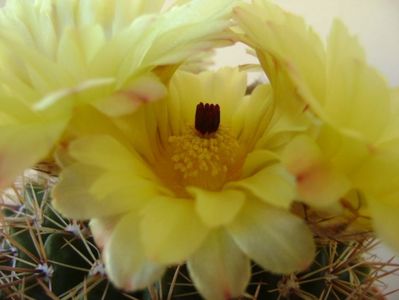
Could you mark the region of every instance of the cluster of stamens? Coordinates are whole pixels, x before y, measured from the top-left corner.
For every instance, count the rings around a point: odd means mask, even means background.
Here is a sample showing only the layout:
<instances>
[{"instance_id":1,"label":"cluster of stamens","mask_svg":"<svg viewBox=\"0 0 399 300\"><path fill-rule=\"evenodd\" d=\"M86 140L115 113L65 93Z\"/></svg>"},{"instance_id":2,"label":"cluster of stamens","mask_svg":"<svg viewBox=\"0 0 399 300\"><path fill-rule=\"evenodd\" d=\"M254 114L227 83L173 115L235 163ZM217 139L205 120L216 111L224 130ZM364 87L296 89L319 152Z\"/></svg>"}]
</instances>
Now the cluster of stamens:
<instances>
[{"instance_id":1,"label":"cluster of stamens","mask_svg":"<svg viewBox=\"0 0 399 300\"><path fill-rule=\"evenodd\" d=\"M207 104L200 103L197 107L195 122L195 129L191 126L187 126L181 134L177 136L170 136L168 141L171 151L171 158L174 170L179 173L186 184L200 186L210 188L218 188L229 177L229 173L236 163L240 152L240 148L238 143L227 128L219 126L220 120L220 110L219 105Z\"/></svg>"}]
</instances>

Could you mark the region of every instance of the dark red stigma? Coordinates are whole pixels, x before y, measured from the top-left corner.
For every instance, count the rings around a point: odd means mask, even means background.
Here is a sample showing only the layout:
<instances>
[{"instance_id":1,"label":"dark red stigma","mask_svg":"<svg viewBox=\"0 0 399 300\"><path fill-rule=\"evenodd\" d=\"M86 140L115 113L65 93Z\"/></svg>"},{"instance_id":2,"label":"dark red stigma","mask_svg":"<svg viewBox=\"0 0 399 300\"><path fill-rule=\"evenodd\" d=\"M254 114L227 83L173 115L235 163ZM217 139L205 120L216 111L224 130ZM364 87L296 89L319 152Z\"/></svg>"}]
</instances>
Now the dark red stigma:
<instances>
[{"instance_id":1,"label":"dark red stigma","mask_svg":"<svg viewBox=\"0 0 399 300\"><path fill-rule=\"evenodd\" d=\"M201 102L197 105L196 109L195 120L195 126L196 130L202 134L210 134L215 132L218 130L220 123L220 108L218 104L205 104Z\"/></svg>"}]
</instances>

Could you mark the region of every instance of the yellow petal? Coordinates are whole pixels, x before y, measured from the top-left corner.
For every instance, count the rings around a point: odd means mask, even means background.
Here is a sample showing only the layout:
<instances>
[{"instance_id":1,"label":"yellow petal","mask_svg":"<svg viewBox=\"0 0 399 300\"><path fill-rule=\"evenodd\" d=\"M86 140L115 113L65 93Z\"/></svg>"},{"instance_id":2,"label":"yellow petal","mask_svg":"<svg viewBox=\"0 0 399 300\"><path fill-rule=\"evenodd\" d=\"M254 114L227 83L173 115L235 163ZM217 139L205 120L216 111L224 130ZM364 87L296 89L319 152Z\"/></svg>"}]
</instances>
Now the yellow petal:
<instances>
[{"instance_id":1,"label":"yellow petal","mask_svg":"<svg viewBox=\"0 0 399 300\"><path fill-rule=\"evenodd\" d=\"M356 169L351 175L351 179L353 180L355 186L370 195L377 199L383 199L388 203L395 203L399 196L399 192L398 188L399 184L399 139L378 145L375 149L370 149L372 150L369 156L364 160L363 164Z\"/></svg>"},{"instance_id":2,"label":"yellow petal","mask_svg":"<svg viewBox=\"0 0 399 300\"><path fill-rule=\"evenodd\" d=\"M268 85L258 85L250 96L244 97L237 104L232 106L237 106L232 124L232 130L237 137L240 144L244 145L248 150L252 150L256 143L265 133L267 128L270 128L275 106L272 101L272 88Z\"/></svg>"},{"instance_id":3,"label":"yellow petal","mask_svg":"<svg viewBox=\"0 0 399 300\"><path fill-rule=\"evenodd\" d=\"M142 105L161 99L166 93L166 89L165 87L156 76L142 76L135 80L134 80L126 86L124 86L122 90L118 91L107 97L99 100L95 102L95 107L97 108L105 114L113 117L117 117L129 114L137 110Z\"/></svg>"},{"instance_id":4,"label":"yellow petal","mask_svg":"<svg viewBox=\"0 0 399 300\"><path fill-rule=\"evenodd\" d=\"M86 59L84 53L81 49L80 45L80 41L82 37L79 30L75 29L71 27L66 29L62 33L60 38L59 45L57 53L57 59L60 63L64 65L65 69L73 74L75 72L84 74L87 69Z\"/></svg>"},{"instance_id":5,"label":"yellow petal","mask_svg":"<svg viewBox=\"0 0 399 300\"><path fill-rule=\"evenodd\" d=\"M297 175L297 180L298 192L300 199L312 206L319 207L328 206L336 202L350 190L351 184L347 177L343 174L337 172L325 163L320 165L316 165L302 173Z\"/></svg>"},{"instance_id":6,"label":"yellow petal","mask_svg":"<svg viewBox=\"0 0 399 300\"><path fill-rule=\"evenodd\" d=\"M142 289L152 284L161 277L166 267L150 261L145 256L144 250L140 239L139 220L139 216L135 213L124 215L115 227L110 238L105 246L103 254L107 273L111 281L119 288L130 291Z\"/></svg>"},{"instance_id":7,"label":"yellow petal","mask_svg":"<svg viewBox=\"0 0 399 300\"><path fill-rule=\"evenodd\" d=\"M395 139L399 139L399 87L395 87L397 88L391 90L391 106L390 110L391 112L391 116L390 120L383 137L381 138L381 142L389 141Z\"/></svg>"},{"instance_id":8,"label":"yellow petal","mask_svg":"<svg viewBox=\"0 0 399 300\"><path fill-rule=\"evenodd\" d=\"M258 142L255 148L262 149L280 149L286 145L293 137L299 133L302 133L306 131L310 125L310 119L303 112L305 108L298 105L296 106L290 105L288 109L279 105L280 100L277 99L288 97L288 98L296 97L289 92L290 88L285 84L278 84L282 86L280 87L273 86L274 96L276 106L273 112L273 117L268 128ZM281 89L281 90L288 95L282 95L279 90Z\"/></svg>"},{"instance_id":9,"label":"yellow petal","mask_svg":"<svg viewBox=\"0 0 399 300\"><path fill-rule=\"evenodd\" d=\"M324 104L324 110L328 118L332 125L349 135L363 139L369 142L375 141L381 134L385 128L389 120L390 100L390 92L385 81L377 71L367 65L364 59L364 53L356 39L350 35L344 25L340 21L335 21L331 32L329 38L327 50L328 64L327 73L328 79L328 92L326 100Z\"/></svg>"},{"instance_id":10,"label":"yellow petal","mask_svg":"<svg viewBox=\"0 0 399 300\"><path fill-rule=\"evenodd\" d=\"M229 235L223 230L216 230L207 237L203 244L190 258L187 264L191 279L193 280L195 286L206 299L219 300L231 299L243 295L250 278L250 261L238 247Z\"/></svg>"},{"instance_id":11,"label":"yellow petal","mask_svg":"<svg viewBox=\"0 0 399 300\"><path fill-rule=\"evenodd\" d=\"M231 121L235 118L236 111L242 102L242 98L245 94L246 86L246 74L235 68L223 68L215 72L204 72L197 75L186 72L177 72L170 82L170 96L168 97L169 105L169 120L173 135L182 133L178 130L187 124L193 124L195 115L195 107L200 102L218 103L221 108L221 124L229 127L235 124ZM230 88L226 89L225 85L228 78Z\"/></svg>"},{"instance_id":12,"label":"yellow petal","mask_svg":"<svg viewBox=\"0 0 399 300\"><path fill-rule=\"evenodd\" d=\"M322 42L312 29L307 26L302 18L281 9L271 1L263 0L259 1L255 1L251 4L242 4L238 7L234 9L235 17L238 21L245 34L243 40L258 51L258 56L274 88L282 80L294 83L296 88L296 95L293 97L279 97L278 101L287 101L287 103L281 103L282 107L298 106L298 95L307 103L310 101L316 110L320 112L320 105L317 101L325 96L325 52ZM296 50L301 48L301 52Z\"/></svg>"},{"instance_id":13,"label":"yellow petal","mask_svg":"<svg viewBox=\"0 0 399 300\"><path fill-rule=\"evenodd\" d=\"M151 0L153 1L139 0L134 1L126 0L119 0L114 2L106 1L90 1L90 6L86 4L86 9L96 13L96 17L104 24L111 26L113 30L117 31L121 30L125 27L130 25L133 19L138 17L143 14L148 14L152 13L157 12L161 9L164 1L160 0ZM90 16L92 17L94 16L88 14L83 16L87 18ZM85 8L83 4L80 5Z\"/></svg>"},{"instance_id":14,"label":"yellow petal","mask_svg":"<svg viewBox=\"0 0 399 300\"><path fill-rule=\"evenodd\" d=\"M153 196L158 193L156 184L136 177L132 177L125 173L116 172L112 173L108 172L104 173L101 169L88 165L82 164L72 164L64 169L60 176L60 180L53 190L53 206L64 215L72 218L81 219L86 219L110 216L117 214L124 213L134 209L138 209L146 204L148 198Z\"/></svg>"},{"instance_id":15,"label":"yellow petal","mask_svg":"<svg viewBox=\"0 0 399 300\"><path fill-rule=\"evenodd\" d=\"M15 177L41 160L47 158L50 153L63 132L69 120L69 113L67 112L61 116L50 116L32 111L29 105L25 101L11 95L3 88L0 89L0 188L4 188L16 179Z\"/></svg>"},{"instance_id":16,"label":"yellow petal","mask_svg":"<svg viewBox=\"0 0 399 300\"><path fill-rule=\"evenodd\" d=\"M298 192L300 199L313 206L320 207L329 205L338 200L349 191L351 184L345 174L338 171L324 158L318 145L309 136L301 135L295 138L284 150L282 157L283 161L287 168L296 178Z\"/></svg>"},{"instance_id":17,"label":"yellow petal","mask_svg":"<svg viewBox=\"0 0 399 300\"><path fill-rule=\"evenodd\" d=\"M69 152L72 157L78 161L90 165L107 170L130 171L135 174L142 176L143 178L154 179L154 175L146 164L139 157L134 151L129 151L126 147L110 136L102 135L95 135L81 138L72 142L69 147Z\"/></svg>"},{"instance_id":18,"label":"yellow petal","mask_svg":"<svg viewBox=\"0 0 399 300\"><path fill-rule=\"evenodd\" d=\"M229 15L234 0L195 0L159 13L164 1L160 0L149 1L141 0L134 1L126 0L110 1L106 0L68 1L44 1L37 3L16 0L9 1L1 12L0 25L0 77L3 84L20 98L32 104L37 111L50 111L62 114L67 106L69 110L76 104L95 104L107 114L116 115L131 113L140 103L161 98L166 90L153 71L160 66L169 66L172 70L202 49L208 49L225 42L226 30L230 24Z\"/></svg>"},{"instance_id":19,"label":"yellow petal","mask_svg":"<svg viewBox=\"0 0 399 300\"><path fill-rule=\"evenodd\" d=\"M235 190L224 190L215 192L209 191L199 188L192 187L187 189L194 197L196 211L206 225L210 227L214 227L224 225L230 223L235 217L241 208L245 200L245 195L243 192Z\"/></svg>"},{"instance_id":20,"label":"yellow petal","mask_svg":"<svg viewBox=\"0 0 399 300\"><path fill-rule=\"evenodd\" d=\"M370 150L375 146L365 143L364 140L354 139L353 137L346 135L339 131L328 125L320 127L317 139L317 143L325 159L338 171L349 175L354 170L364 163L364 162L370 154Z\"/></svg>"},{"instance_id":21,"label":"yellow petal","mask_svg":"<svg viewBox=\"0 0 399 300\"><path fill-rule=\"evenodd\" d=\"M64 169L60 175L60 180L53 190L53 206L64 215L70 217L74 217L78 219L87 219L95 217L107 215L109 211L109 203L101 201L89 192L89 188L97 179L98 174L100 174L102 170L85 165L74 164ZM120 210L115 213L121 212Z\"/></svg>"},{"instance_id":22,"label":"yellow petal","mask_svg":"<svg viewBox=\"0 0 399 300\"><path fill-rule=\"evenodd\" d=\"M95 241L96 245L98 246L100 250L104 250L103 249L108 242L116 225L117 225L122 215L116 215L118 216L114 216L106 218L95 218L91 219L89 223L91 232Z\"/></svg>"},{"instance_id":23,"label":"yellow petal","mask_svg":"<svg viewBox=\"0 0 399 300\"><path fill-rule=\"evenodd\" d=\"M267 150L259 149L256 150L252 151L246 156L244 164L242 168L242 178L249 177L255 175L259 171L278 162L280 157L275 153Z\"/></svg>"},{"instance_id":24,"label":"yellow petal","mask_svg":"<svg viewBox=\"0 0 399 300\"><path fill-rule=\"evenodd\" d=\"M370 212L372 216L374 228L378 236L382 241L386 243L396 251L399 252L399 234L398 236L399 220L398 216L399 212L399 202L396 197L396 201L388 203L385 201L380 201L383 199L369 199Z\"/></svg>"},{"instance_id":25,"label":"yellow petal","mask_svg":"<svg viewBox=\"0 0 399 300\"><path fill-rule=\"evenodd\" d=\"M38 116L33 113L30 107L26 103L15 97L11 96L2 88L0 90L1 99L0 104L0 125L14 124L23 121L38 121Z\"/></svg>"},{"instance_id":26,"label":"yellow petal","mask_svg":"<svg viewBox=\"0 0 399 300\"><path fill-rule=\"evenodd\" d=\"M0 188L4 188L12 183L18 175L22 174L24 170L31 167L49 154L55 143L61 134L67 120L61 120L59 121L51 121L47 123L43 122L31 123L32 122L0 126Z\"/></svg>"},{"instance_id":27,"label":"yellow petal","mask_svg":"<svg viewBox=\"0 0 399 300\"><path fill-rule=\"evenodd\" d=\"M314 140L310 137L306 135L299 135L292 140L283 150L282 159L284 163L287 167L290 172L296 175L306 170L319 163L323 160L323 155L319 147Z\"/></svg>"},{"instance_id":28,"label":"yellow petal","mask_svg":"<svg viewBox=\"0 0 399 300\"><path fill-rule=\"evenodd\" d=\"M226 186L241 189L255 196L259 199L269 204L284 208L289 208L290 205L295 198L296 192L296 184L295 179L281 164L273 164L273 165L264 167L253 175L244 179L230 183Z\"/></svg>"},{"instance_id":29,"label":"yellow petal","mask_svg":"<svg viewBox=\"0 0 399 300\"><path fill-rule=\"evenodd\" d=\"M180 263L187 259L201 244L207 235L208 230L198 217L192 200L162 197L158 197L152 201L144 212L141 223L141 236L147 257L152 261L164 264L171 264Z\"/></svg>"},{"instance_id":30,"label":"yellow petal","mask_svg":"<svg viewBox=\"0 0 399 300\"><path fill-rule=\"evenodd\" d=\"M181 61L183 57L189 57L199 49L206 50L213 47L215 42L212 43L210 37L220 37L215 39L216 42L223 42L223 30L229 26L229 17L232 7L236 0L221 0L217 1L209 0L193 0L179 7L176 7L168 11L156 22L157 30L150 34L147 41L153 45L145 55L144 64L148 63L162 65L174 63Z\"/></svg>"},{"instance_id":31,"label":"yellow petal","mask_svg":"<svg viewBox=\"0 0 399 300\"><path fill-rule=\"evenodd\" d=\"M94 135L80 138L72 142L69 147L69 153L71 157L82 164L82 168L85 166L93 166L103 172L98 172L96 181L93 181L89 188L90 192L98 198L112 197L117 198L117 194L124 199L132 196L131 202L138 203L134 199L142 201L147 198L160 192L168 193L159 179L154 173L148 164L134 151L125 147L129 144L123 145L113 137L104 135Z\"/></svg>"},{"instance_id":32,"label":"yellow petal","mask_svg":"<svg viewBox=\"0 0 399 300\"><path fill-rule=\"evenodd\" d=\"M315 252L315 248L311 231L301 219L284 210L279 209L254 201L248 201L234 222L228 228L235 241L246 254L257 263L267 270L278 273L288 273L303 270L312 262Z\"/></svg>"},{"instance_id":33,"label":"yellow petal","mask_svg":"<svg viewBox=\"0 0 399 300\"><path fill-rule=\"evenodd\" d=\"M97 99L100 95L106 91L109 93L109 89L114 85L115 79L107 77L109 78L100 78L92 79L80 82L72 87L57 89L47 93L33 105L34 110L39 111L46 112L51 115L58 114L63 115L66 111L69 112L74 105L81 103L90 102L94 99Z\"/></svg>"},{"instance_id":34,"label":"yellow petal","mask_svg":"<svg viewBox=\"0 0 399 300\"><path fill-rule=\"evenodd\" d=\"M229 22L228 18L233 4L236 0L221 0L217 1L209 0L194 0L178 7L174 7L156 18L152 18L144 26L136 27L145 17L138 19L130 28L134 43L129 47L124 60L118 72L119 81L123 82L139 71L151 69L158 65L164 65L179 64L196 53L200 50L207 50L219 44L226 44L224 30L229 26Z\"/></svg>"},{"instance_id":35,"label":"yellow petal","mask_svg":"<svg viewBox=\"0 0 399 300\"><path fill-rule=\"evenodd\" d=\"M120 143L126 147L130 147L129 141L129 137L124 134L117 126L115 120L106 116L92 106L85 105L83 106L75 107L74 112L68 126L64 139L66 141L75 139L83 136L94 135L108 135L113 137Z\"/></svg>"},{"instance_id":36,"label":"yellow petal","mask_svg":"<svg viewBox=\"0 0 399 300\"><path fill-rule=\"evenodd\" d=\"M110 136L102 135L94 135L81 138L72 142L69 147L69 153L72 158L82 163L81 169L91 166L98 169L97 179L90 184L90 186L86 186L91 194L99 199L104 198L111 198L116 199L121 196L121 201L129 201L134 205L142 202L149 197L156 195L160 192L168 193L163 186L159 179L143 159L138 154L133 151L129 151L126 147ZM65 174L65 178L70 175L73 176L72 171ZM70 183L62 183L66 186Z\"/></svg>"}]
</instances>

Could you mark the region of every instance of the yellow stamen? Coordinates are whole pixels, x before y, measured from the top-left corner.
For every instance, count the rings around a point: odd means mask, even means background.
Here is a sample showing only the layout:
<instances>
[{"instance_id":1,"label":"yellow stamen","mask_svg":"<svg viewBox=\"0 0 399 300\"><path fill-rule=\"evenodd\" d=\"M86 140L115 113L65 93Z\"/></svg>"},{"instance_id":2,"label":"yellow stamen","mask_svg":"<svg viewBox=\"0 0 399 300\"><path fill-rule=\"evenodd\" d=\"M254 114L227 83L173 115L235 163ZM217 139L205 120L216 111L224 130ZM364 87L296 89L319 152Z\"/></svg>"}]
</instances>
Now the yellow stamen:
<instances>
[{"instance_id":1,"label":"yellow stamen","mask_svg":"<svg viewBox=\"0 0 399 300\"><path fill-rule=\"evenodd\" d=\"M221 126L214 134L207 136L199 134L195 128L188 125L180 136L170 136L168 140L171 151L171 159L174 171L178 173L184 185L192 185L199 186L210 189L219 189L226 181L231 179L236 176L237 170L240 166L242 157L239 144L235 138L228 129Z\"/></svg>"}]
</instances>

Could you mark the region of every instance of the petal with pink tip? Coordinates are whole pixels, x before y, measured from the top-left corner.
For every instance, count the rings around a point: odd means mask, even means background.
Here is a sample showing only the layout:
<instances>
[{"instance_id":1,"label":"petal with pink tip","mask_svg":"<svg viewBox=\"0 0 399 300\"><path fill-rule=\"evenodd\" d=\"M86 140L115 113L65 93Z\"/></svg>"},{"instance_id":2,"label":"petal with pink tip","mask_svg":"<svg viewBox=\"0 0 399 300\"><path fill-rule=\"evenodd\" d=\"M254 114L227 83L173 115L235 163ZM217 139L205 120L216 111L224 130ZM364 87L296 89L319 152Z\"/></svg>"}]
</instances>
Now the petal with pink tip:
<instances>
[{"instance_id":1,"label":"petal with pink tip","mask_svg":"<svg viewBox=\"0 0 399 300\"><path fill-rule=\"evenodd\" d=\"M243 295L250 278L250 260L239 248L225 230L214 230L208 237L200 248L189 259L187 264L190 275L196 287L206 299L222 300L235 298Z\"/></svg>"},{"instance_id":2,"label":"petal with pink tip","mask_svg":"<svg viewBox=\"0 0 399 300\"><path fill-rule=\"evenodd\" d=\"M135 213L131 213L124 216L115 227L109 240L105 246L103 254L107 273L111 281L119 288L129 291L142 289L152 284L161 277L166 267L150 261L146 258L140 237L139 222L139 216Z\"/></svg>"}]
</instances>

